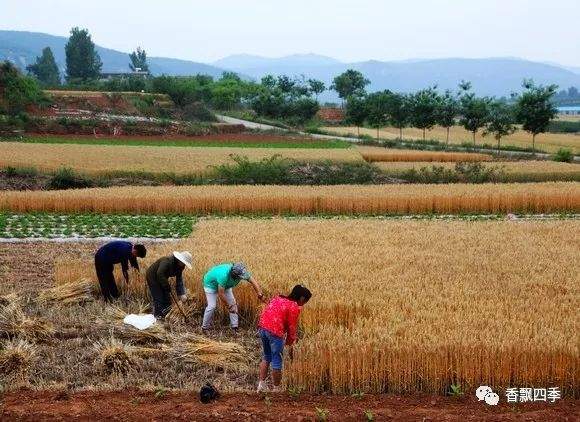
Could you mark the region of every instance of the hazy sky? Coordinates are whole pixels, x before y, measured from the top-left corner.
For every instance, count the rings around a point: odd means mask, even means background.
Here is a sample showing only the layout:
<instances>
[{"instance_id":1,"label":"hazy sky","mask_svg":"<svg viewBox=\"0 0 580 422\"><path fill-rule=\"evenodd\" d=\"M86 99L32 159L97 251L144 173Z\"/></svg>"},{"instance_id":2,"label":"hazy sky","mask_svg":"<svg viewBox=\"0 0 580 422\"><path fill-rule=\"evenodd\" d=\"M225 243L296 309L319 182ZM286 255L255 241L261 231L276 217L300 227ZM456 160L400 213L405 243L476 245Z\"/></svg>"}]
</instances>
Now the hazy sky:
<instances>
[{"instance_id":1,"label":"hazy sky","mask_svg":"<svg viewBox=\"0 0 580 422\"><path fill-rule=\"evenodd\" d=\"M175 0L103 0L87 2L80 0L0 0L0 29L29 30L66 36L72 26L88 27L96 44L127 52L140 45L152 56L165 56L208 62L231 54L246 53L275 57L289 54L315 52L347 61L450 57L489 57L510 56L580 66L580 0L259 0L213 0L197 1Z\"/></svg>"}]
</instances>

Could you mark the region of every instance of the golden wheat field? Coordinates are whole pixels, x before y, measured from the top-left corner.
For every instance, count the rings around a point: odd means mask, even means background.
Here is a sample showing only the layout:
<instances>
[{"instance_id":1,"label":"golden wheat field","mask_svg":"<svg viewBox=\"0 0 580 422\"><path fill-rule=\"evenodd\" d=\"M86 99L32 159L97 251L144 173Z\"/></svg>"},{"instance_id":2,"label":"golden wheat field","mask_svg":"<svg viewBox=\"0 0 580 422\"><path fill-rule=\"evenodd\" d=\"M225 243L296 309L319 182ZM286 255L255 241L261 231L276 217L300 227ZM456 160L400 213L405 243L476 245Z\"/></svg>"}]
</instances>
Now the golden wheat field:
<instances>
[{"instance_id":1,"label":"golden wheat field","mask_svg":"<svg viewBox=\"0 0 580 422\"><path fill-rule=\"evenodd\" d=\"M389 149L380 147L364 146L356 146L357 149L365 160L369 162L420 162L470 162L488 161L493 158L488 154L471 153L447 152L429 151L407 150Z\"/></svg>"},{"instance_id":2,"label":"golden wheat field","mask_svg":"<svg viewBox=\"0 0 580 422\"><path fill-rule=\"evenodd\" d=\"M313 214L354 214L477 213L495 213L516 212L521 213L576 212L580 211L580 183L570 182L513 184L387 185L290 186L185 186L96 188L58 191L0 191L0 210L20 212L86 212L109 213L188 213L204 214L221 213L225 214L256 213L279 214L286 213L306 215Z\"/></svg>"},{"instance_id":3,"label":"golden wheat field","mask_svg":"<svg viewBox=\"0 0 580 422\"><path fill-rule=\"evenodd\" d=\"M233 218L201 220L191 237L173 245L154 246L146 261L175 249L190 249L194 256L194 269L186 274L186 285L198 298L202 298L201 277L212 264L236 260L243 260L270 295L287 292L295 283L303 283L313 291L313 298L305 308L301 319L304 338L297 345L294 361L287 362L286 383L309 391L354 392L445 392L451 383L460 383L467 391L483 384L501 387L551 385L577 394L579 373L578 310L580 306L580 269L575 264L580 246L580 221L467 222L463 221L399 221L379 219L276 219L262 220ZM57 274L57 282L61 283L92 275L92 263L62 262L56 266L68 270ZM259 311L257 300L248 285L235 289L242 313L253 318Z\"/></svg>"},{"instance_id":4,"label":"golden wheat field","mask_svg":"<svg viewBox=\"0 0 580 422\"><path fill-rule=\"evenodd\" d=\"M580 165L571 163L548 161L531 161L496 161L483 164L484 166L495 167L509 173L521 173L533 175L538 174L559 174L580 175ZM374 165L385 171L390 171L394 172L412 169L419 169L423 167L441 166L448 169L454 169L457 163L452 162L436 162L430 163L421 161L415 162L376 162Z\"/></svg>"},{"instance_id":5,"label":"golden wheat field","mask_svg":"<svg viewBox=\"0 0 580 422\"><path fill-rule=\"evenodd\" d=\"M572 150L576 154L580 153L580 134L566 134L546 133L536 136L536 148L552 153L556 152L561 148L567 148ZM532 136L525 131L519 130L513 134L502 139L502 144L528 148L532 148ZM451 127L450 134L450 143L455 144L460 144L466 142L472 143L472 134L459 126ZM435 139L444 142L446 141L446 129L437 126L426 132L426 139ZM357 134L357 127L324 127L323 129L328 132L339 135ZM399 129L391 127L384 127L379 130L379 137L383 139L399 139ZM405 128L403 131L403 138L408 139L421 140L423 136L422 130L414 128ZM483 137L480 130L476 136L476 143L480 144L484 143L496 145L496 141L491 136ZM377 130L368 128L360 128L360 133L368 135L374 138L377 136Z\"/></svg>"},{"instance_id":6,"label":"golden wheat field","mask_svg":"<svg viewBox=\"0 0 580 422\"><path fill-rule=\"evenodd\" d=\"M93 174L121 171L137 171L155 173L200 174L208 171L214 166L233 162L230 156L234 155L245 156L252 160L257 160L277 155L287 158L312 161L331 160L347 162L362 161L360 154L355 149L317 149L273 148L197 147L193 148L177 147L88 145L54 144L33 144L13 142L0 142L0 167L34 167L41 170L50 171L65 167L69 167L81 172Z\"/></svg>"}]
</instances>

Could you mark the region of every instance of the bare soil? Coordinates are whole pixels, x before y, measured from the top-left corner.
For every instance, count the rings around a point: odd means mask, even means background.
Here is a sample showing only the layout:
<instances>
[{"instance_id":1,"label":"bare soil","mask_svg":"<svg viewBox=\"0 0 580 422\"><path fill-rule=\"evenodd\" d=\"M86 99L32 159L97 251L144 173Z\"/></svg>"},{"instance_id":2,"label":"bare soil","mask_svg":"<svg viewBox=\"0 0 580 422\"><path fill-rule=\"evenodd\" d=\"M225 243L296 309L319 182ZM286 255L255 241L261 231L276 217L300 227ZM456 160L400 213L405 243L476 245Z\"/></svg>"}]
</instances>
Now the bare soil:
<instances>
[{"instance_id":1,"label":"bare soil","mask_svg":"<svg viewBox=\"0 0 580 422\"><path fill-rule=\"evenodd\" d=\"M75 243L57 243L32 242L28 243L0 243L0 295L15 291L26 294L35 292L54 285L54 263L57 258L85 259L93 255L101 244L97 242Z\"/></svg>"},{"instance_id":2,"label":"bare soil","mask_svg":"<svg viewBox=\"0 0 580 422\"><path fill-rule=\"evenodd\" d=\"M406 421L575 421L580 417L577 401L562 401L555 404L530 404L514 406L501 405L496 407L487 406L473 398L445 398L434 396L365 395L361 398L303 394L297 397L292 397L285 393L265 395L246 393L227 394L211 404L200 404L196 392L179 392L163 394L140 391L123 391L109 392L89 391L73 393L23 390L4 394L1 400L0 419L5 420L34 421L43 420L105 420L126 421L177 420L200 421L314 421L323 412L327 412L327 420L354 421L368 420L364 412L370 411L376 421L392 420Z\"/></svg>"}]
</instances>

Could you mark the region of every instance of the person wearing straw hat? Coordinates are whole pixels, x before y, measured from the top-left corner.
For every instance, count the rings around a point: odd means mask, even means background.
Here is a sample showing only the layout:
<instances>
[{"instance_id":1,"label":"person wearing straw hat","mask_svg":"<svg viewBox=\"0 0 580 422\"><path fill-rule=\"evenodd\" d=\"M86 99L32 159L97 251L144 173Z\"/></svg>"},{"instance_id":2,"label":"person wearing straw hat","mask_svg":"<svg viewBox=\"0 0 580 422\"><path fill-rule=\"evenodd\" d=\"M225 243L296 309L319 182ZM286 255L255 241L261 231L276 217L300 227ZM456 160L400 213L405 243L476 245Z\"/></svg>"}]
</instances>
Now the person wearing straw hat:
<instances>
[{"instance_id":1,"label":"person wearing straw hat","mask_svg":"<svg viewBox=\"0 0 580 422\"><path fill-rule=\"evenodd\" d=\"M261 302L266 302L261 288L251 275L243 263L238 262L236 263L226 263L217 265L211 268L203 277L203 286L207 301L207 307L205 308L202 325L202 329L205 333L210 328L217 303L218 297L227 307L229 314L231 327L234 331L238 329L238 313L237 304L232 289L243 280L248 281L252 286Z\"/></svg>"},{"instance_id":2,"label":"person wearing straw hat","mask_svg":"<svg viewBox=\"0 0 580 422\"><path fill-rule=\"evenodd\" d=\"M175 277L176 281L176 293L180 300L184 300L186 296L182 273L185 268L192 269L192 254L186 251L176 251L171 255L160 258L156 261L147 269L146 276L147 283L153 302L154 314L156 318L164 318L169 312L171 308L171 288L169 281L169 277Z\"/></svg>"}]
</instances>

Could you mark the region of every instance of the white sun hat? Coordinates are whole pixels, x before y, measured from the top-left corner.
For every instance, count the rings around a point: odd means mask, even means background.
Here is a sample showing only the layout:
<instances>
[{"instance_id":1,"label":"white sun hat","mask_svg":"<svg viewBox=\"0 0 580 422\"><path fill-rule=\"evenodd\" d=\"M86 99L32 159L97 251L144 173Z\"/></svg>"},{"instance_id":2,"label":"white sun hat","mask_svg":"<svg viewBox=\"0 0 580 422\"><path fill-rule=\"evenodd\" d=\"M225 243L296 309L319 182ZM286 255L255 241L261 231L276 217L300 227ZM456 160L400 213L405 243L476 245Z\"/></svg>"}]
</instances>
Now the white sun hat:
<instances>
[{"instance_id":1,"label":"white sun hat","mask_svg":"<svg viewBox=\"0 0 580 422\"><path fill-rule=\"evenodd\" d=\"M192 269L192 256L190 252L186 251L178 252L180 251L173 251L173 256L183 263L187 268Z\"/></svg>"}]
</instances>

